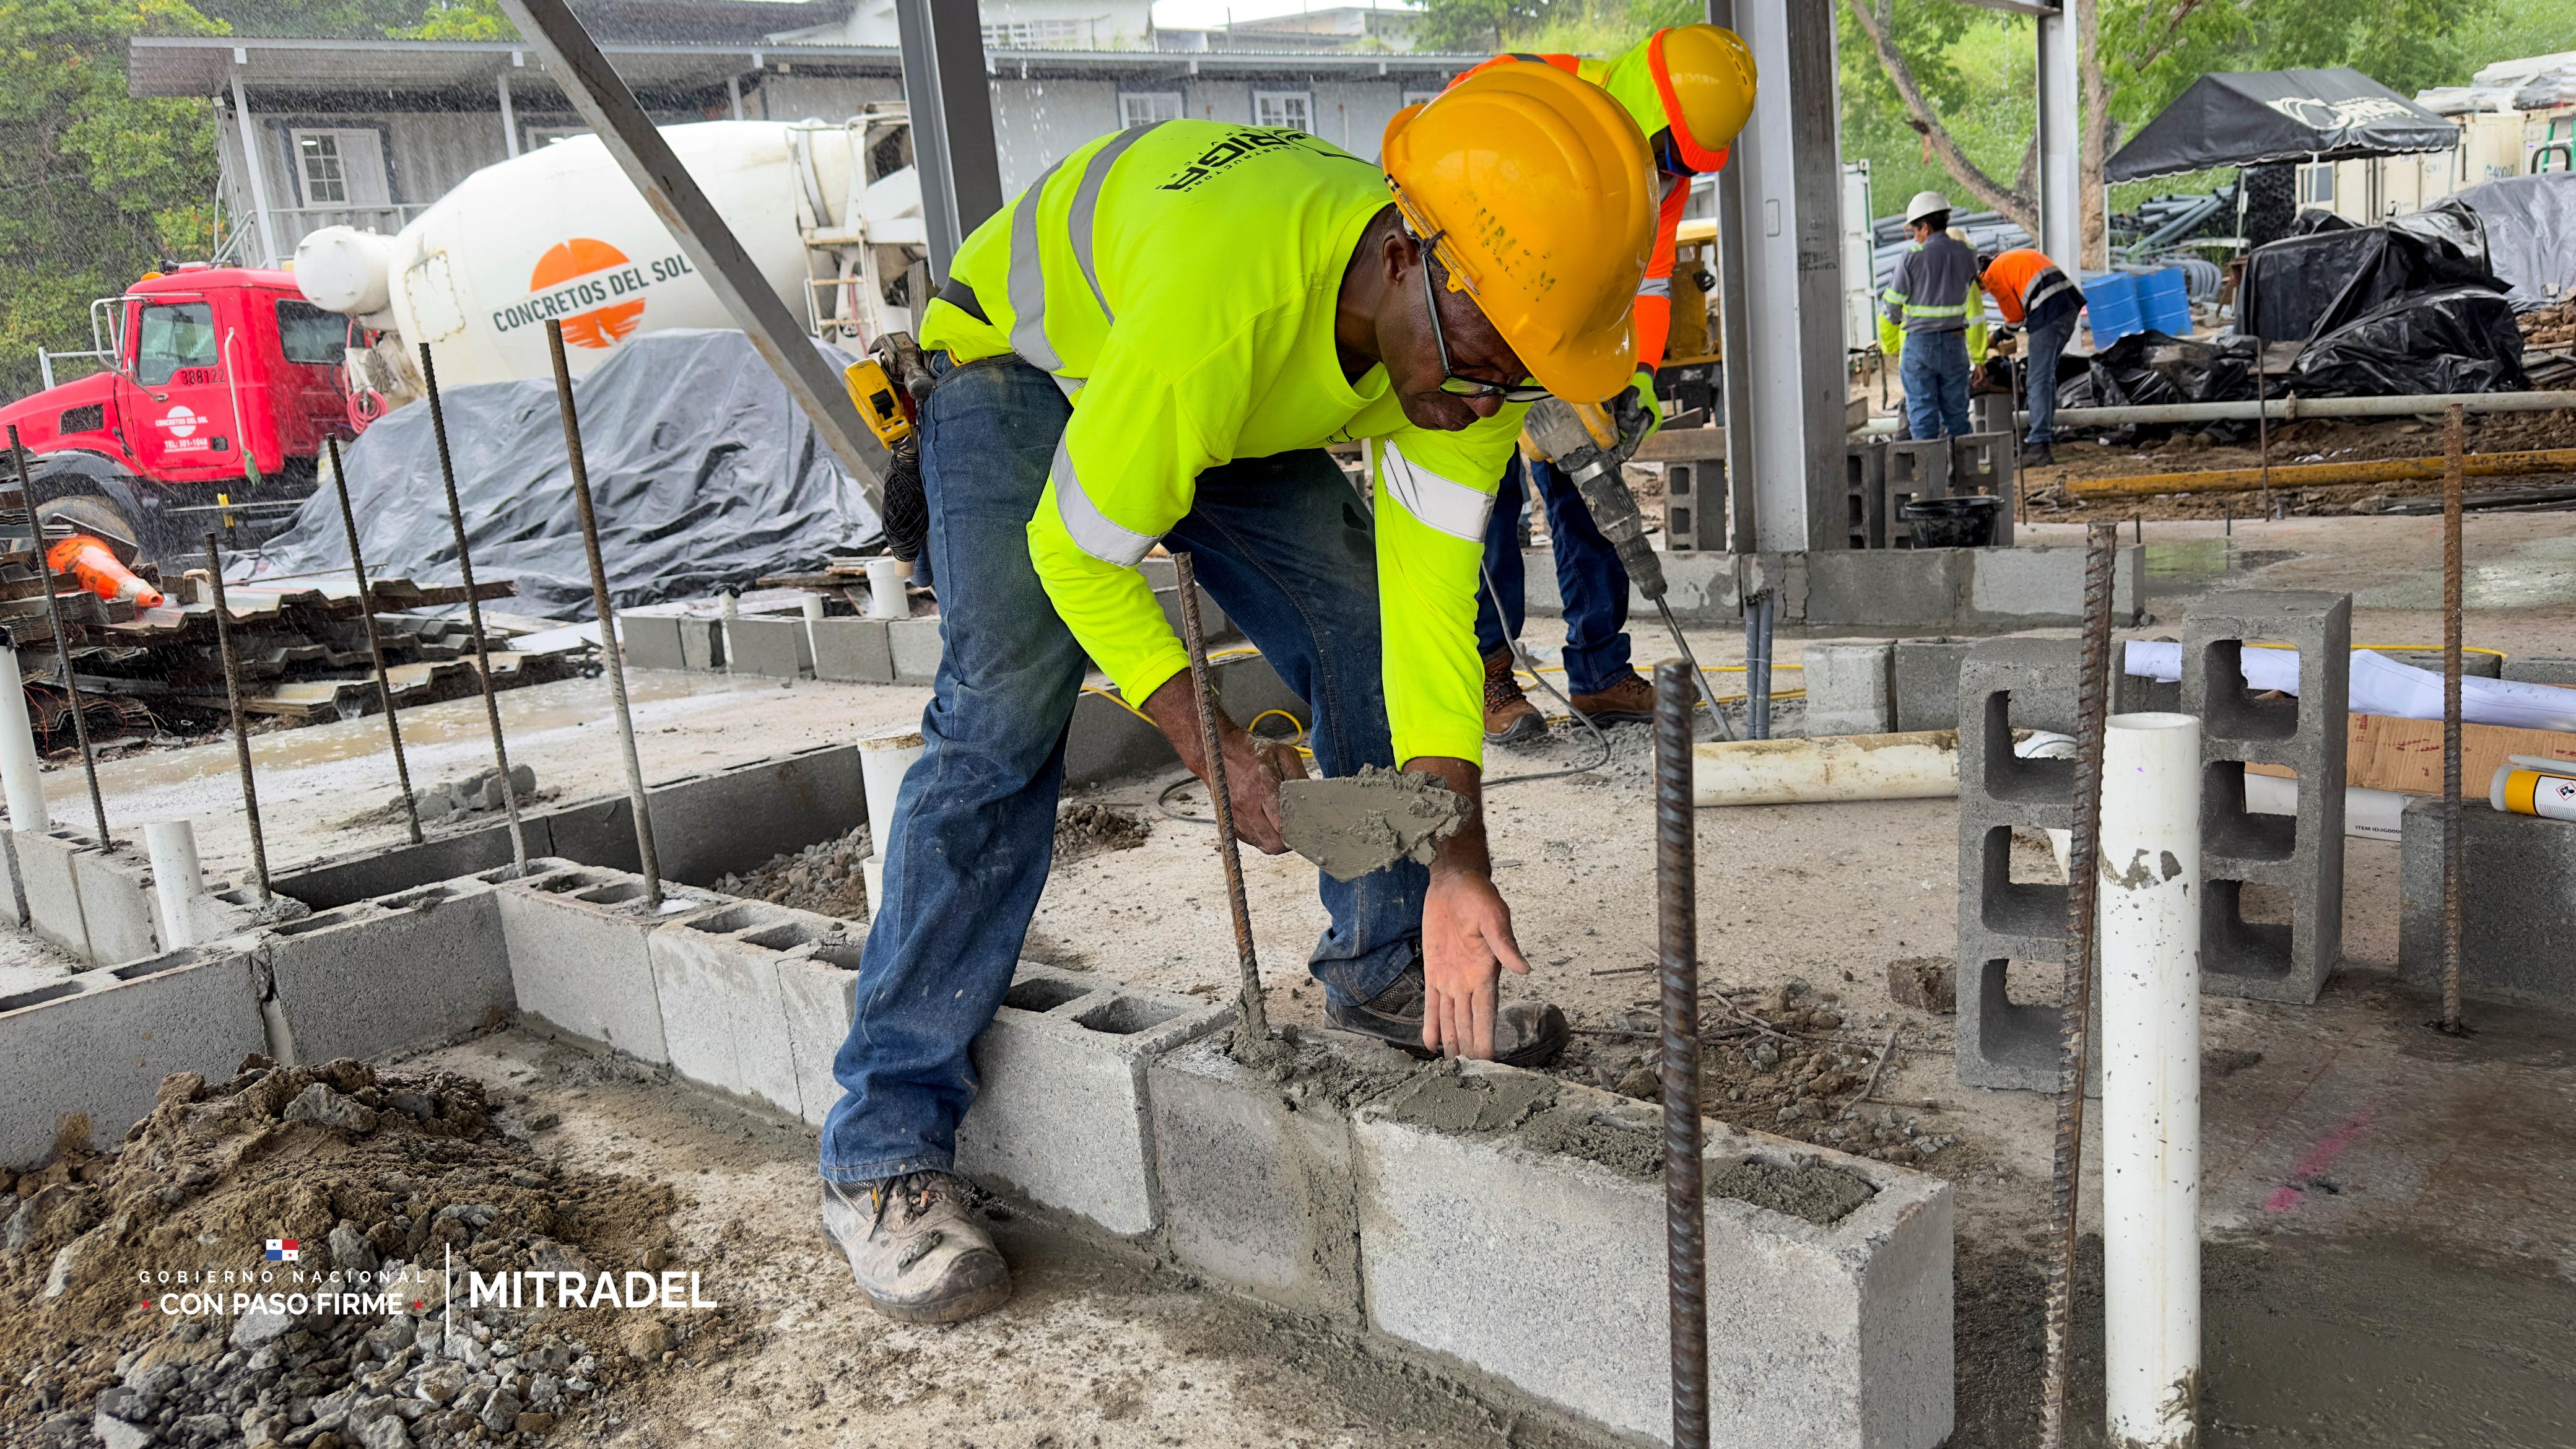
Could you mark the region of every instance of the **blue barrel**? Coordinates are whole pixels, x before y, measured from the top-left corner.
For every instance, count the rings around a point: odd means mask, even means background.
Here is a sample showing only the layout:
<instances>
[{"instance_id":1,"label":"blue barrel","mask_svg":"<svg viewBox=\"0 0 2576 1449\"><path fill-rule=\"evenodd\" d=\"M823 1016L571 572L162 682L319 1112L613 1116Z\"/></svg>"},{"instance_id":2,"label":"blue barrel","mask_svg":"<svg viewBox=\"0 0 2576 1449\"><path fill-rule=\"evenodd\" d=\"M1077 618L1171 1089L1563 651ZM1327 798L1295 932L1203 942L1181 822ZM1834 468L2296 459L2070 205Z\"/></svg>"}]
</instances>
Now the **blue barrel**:
<instances>
[{"instance_id":1,"label":"blue barrel","mask_svg":"<svg viewBox=\"0 0 2576 1449\"><path fill-rule=\"evenodd\" d=\"M2139 306L2145 328L2176 337L2188 337L2193 329L2185 272L2180 267L2165 267L2137 276Z\"/></svg>"},{"instance_id":2,"label":"blue barrel","mask_svg":"<svg viewBox=\"0 0 2576 1449\"><path fill-rule=\"evenodd\" d=\"M2095 350L2105 349L2119 338L2144 330L2139 304L2137 278L2121 271L2085 275L2080 283L2087 302L2086 310Z\"/></svg>"}]
</instances>

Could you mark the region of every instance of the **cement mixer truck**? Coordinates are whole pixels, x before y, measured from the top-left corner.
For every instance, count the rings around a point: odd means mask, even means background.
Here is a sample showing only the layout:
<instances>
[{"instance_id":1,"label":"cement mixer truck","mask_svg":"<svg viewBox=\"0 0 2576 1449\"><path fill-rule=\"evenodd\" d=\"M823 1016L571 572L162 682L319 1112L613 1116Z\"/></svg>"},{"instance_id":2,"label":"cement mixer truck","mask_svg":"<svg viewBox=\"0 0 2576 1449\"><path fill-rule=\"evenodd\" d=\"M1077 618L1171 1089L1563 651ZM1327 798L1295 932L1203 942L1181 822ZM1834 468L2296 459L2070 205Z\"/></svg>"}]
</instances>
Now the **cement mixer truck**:
<instances>
[{"instance_id":1,"label":"cement mixer truck","mask_svg":"<svg viewBox=\"0 0 2576 1449\"><path fill-rule=\"evenodd\" d=\"M596 138L571 138L478 171L392 237L331 227L304 238L291 271L184 264L93 304L94 353L105 369L0 408L31 456L31 485L50 532L65 524L110 542L124 560L193 558L210 528L242 545L269 537L315 488L325 437L354 435L377 417L422 395L416 344L433 343L441 387L548 375L545 321L562 321L574 371L587 372L623 340L646 331L736 324ZM926 285L924 231L903 106L871 106L845 122L710 122L663 129L773 286L816 334L861 351L881 332L907 323L909 303Z\"/></svg>"}]
</instances>

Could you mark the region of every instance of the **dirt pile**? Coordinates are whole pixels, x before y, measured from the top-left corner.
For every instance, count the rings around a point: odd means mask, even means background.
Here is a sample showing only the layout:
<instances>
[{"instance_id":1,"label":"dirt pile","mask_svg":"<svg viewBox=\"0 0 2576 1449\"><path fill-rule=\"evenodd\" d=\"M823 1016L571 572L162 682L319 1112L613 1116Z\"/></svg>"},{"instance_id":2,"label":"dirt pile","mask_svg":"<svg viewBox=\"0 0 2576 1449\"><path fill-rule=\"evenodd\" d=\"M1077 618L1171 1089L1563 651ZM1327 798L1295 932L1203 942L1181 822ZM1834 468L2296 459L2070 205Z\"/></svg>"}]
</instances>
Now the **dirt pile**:
<instances>
[{"instance_id":1,"label":"dirt pile","mask_svg":"<svg viewBox=\"0 0 2576 1449\"><path fill-rule=\"evenodd\" d=\"M76 1446L283 1444L298 1449L387 1449L542 1437L626 1370L608 1346L644 1330L667 1350L674 1330L656 1314L609 1306L669 1263L674 1192L657 1184L558 1171L527 1144L527 1129L472 1081L446 1073L382 1074L357 1061L281 1069L255 1057L232 1080L214 1085L189 1072L165 1079L155 1111L103 1155L72 1149L18 1181L19 1196L0 1237L0 1294L14 1311L0 1318L0 1442ZM472 1302L468 1274L582 1274L581 1306L512 1307Z\"/></svg>"},{"instance_id":2,"label":"dirt pile","mask_svg":"<svg viewBox=\"0 0 2576 1449\"><path fill-rule=\"evenodd\" d=\"M1151 832L1148 822L1136 815L1099 802L1082 802L1063 805L1057 819L1054 840L1054 861L1059 865L1094 854L1132 849L1143 845Z\"/></svg>"},{"instance_id":3,"label":"dirt pile","mask_svg":"<svg viewBox=\"0 0 2576 1449\"><path fill-rule=\"evenodd\" d=\"M727 894L856 921L870 919L862 865L873 849L869 827L863 824L842 836L774 857L751 871L719 878L712 888Z\"/></svg>"}]
</instances>

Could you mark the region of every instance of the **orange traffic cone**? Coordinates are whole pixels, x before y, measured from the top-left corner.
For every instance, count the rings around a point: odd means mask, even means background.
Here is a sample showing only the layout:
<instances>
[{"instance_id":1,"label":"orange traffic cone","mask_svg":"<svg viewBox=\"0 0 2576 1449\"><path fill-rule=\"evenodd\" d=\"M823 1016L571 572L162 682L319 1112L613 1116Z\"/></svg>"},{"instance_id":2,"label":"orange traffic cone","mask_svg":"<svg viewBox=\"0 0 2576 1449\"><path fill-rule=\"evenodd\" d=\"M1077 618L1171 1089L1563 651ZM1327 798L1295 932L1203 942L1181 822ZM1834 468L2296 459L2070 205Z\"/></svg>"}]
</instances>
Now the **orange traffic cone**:
<instances>
[{"instance_id":1,"label":"orange traffic cone","mask_svg":"<svg viewBox=\"0 0 2576 1449\"><path fill-rule=\"evenodd\" d=\"M85 589L105 599L131 599L138 608L154 608L162 606L165 596L120 564L108 546L93 536L75 533L50 546L47 562L56 574L70 573Z\"/></svg>"}]
</instances>

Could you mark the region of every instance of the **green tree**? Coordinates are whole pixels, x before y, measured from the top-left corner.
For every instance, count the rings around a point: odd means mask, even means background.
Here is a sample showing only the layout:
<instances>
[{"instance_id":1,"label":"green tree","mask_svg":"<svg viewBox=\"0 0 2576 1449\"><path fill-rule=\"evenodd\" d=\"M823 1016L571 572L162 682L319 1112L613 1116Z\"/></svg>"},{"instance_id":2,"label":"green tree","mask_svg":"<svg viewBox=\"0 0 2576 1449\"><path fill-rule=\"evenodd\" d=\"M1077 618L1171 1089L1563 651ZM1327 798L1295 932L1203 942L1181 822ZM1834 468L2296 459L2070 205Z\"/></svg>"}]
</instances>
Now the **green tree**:
<instances>
[{"instance_id":1,"label":"green tree","mask_svg":"<svg viewBox=\"0 0 2576 1449\"><path fill-rule=\"evenodd\" d=\"M137 99L127 94L124 57L130 35L222 34L221 26L180 0L0 0L0 60L9 80L0 90L0 154L8 158L7 182L0 192L0 392L21 397L41 386L35 350L84 347L90 298L117 293L165 261L207 257L215 243L217 174L215 117L208 101L191 99Z\"/></svg>"},{"instance_id":2,"label":"green tree","mask_svg":"<svg viewBox=\"0 0 2576 1449\"><path fill-rule=\"evenodd\" d=\"M1426 0L1423 19L1415 34L1417 47L1427 50L1465 52L1517 50L1602 55L1626 49L1656 29L1704 20L1707 8L1698 0Z\"/></svg>"},{"instance_id":3,"label":"green tree","mask_svg":"<svg viewBox=\"0 0 2576 1449\"><path fill-rule=\"evenodd\" d=\"M441 0L416 25L393 32L398 38L446 40L501 40L518 38L519 33L515 25L502 14L495 0L455 0L452 4Z\"/></svg>"}]
</instances>

